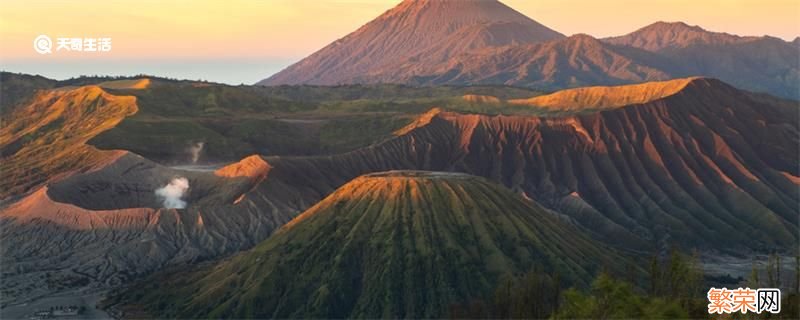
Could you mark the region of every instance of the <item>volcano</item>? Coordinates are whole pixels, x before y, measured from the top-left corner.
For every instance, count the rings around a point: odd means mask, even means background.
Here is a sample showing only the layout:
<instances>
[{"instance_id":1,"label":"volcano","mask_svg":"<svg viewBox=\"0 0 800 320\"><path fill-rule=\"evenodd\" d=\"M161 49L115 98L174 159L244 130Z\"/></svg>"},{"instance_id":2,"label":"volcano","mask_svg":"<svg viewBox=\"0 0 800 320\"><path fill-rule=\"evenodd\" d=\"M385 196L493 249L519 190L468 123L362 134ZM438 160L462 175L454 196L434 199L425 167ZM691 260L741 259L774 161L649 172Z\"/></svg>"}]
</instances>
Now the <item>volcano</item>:
<instances>
[{"instance_id":1,"label":"volcano","mask_svg":"<svg viewBox=\"0 0 800 320\"><path fill-rule=\"evenodd\" d=\"M157 316L188 318L442 318L451 303L490 296L494 290L493 285L501 275L517 274L538 266L550 274L559 273L567 283L584 286L601 267L612 272L625 270L625 258L592 240L575 227L564 222L551 212L501 186L482 178L456 173L409 171L394 171L366 175L351 181L287 224L274 235L254 248L227 261L191 272L169 275L157 281L159 290L151 290L148 285L129 293L136 304L144 305L147 311Z\"/></svg>"},{"instance_id":2,"label":"volcano","mask_svg":"<svg viewBox=\"0 0 800 320\"><path fill-rule=\"evenodd\" d=\"M277 74L259 83L263 85L295 84L335 85L340 83L391 82L398 77L408 78L421 74L462 54L473 50L500 47L510 45L530 44L563 38L563 35L536 22L496 0L405 0L400 4L359 29Z\"/></svg>"}]
</instances>

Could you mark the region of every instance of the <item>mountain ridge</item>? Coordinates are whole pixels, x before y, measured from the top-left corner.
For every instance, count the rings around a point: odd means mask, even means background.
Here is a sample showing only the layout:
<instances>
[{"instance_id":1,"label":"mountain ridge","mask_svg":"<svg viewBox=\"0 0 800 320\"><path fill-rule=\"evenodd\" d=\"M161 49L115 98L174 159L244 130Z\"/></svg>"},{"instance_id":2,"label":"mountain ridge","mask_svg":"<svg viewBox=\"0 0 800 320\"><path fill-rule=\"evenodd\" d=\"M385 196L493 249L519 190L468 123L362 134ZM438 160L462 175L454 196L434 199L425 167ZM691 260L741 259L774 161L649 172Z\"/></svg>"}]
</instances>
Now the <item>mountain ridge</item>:
<instances>
[{"instance_id":1,"label":"mountain ridge","mask_svg":"<svg viewBox=\"0 0 800 320\"><path fill-rule=\"evenodd\" d=\"M647 103L674 95L679 93L694 82L710 80L702 77L693 77L659 82L650 82L639 84L616 86L604 86L586 87L562 90L551 94L527 99L513 99L508 102L512 104L526 105L566 111L587 110L599 110Z\"/></svg>"},{"instance_id":2,"label":"mountain ridge","mask_svg":"<svg viewBox=\"0 0 800 320\"><path fill-rule=\"evenodd\" d=\"M456 0L441 1L406 1L358 30L257 84L262 85L303 84L326 85L391 83L427 86L438 85L507 85L552 90L589 86L629 84L697 76L717 78L747 90L764 92L792 99L800 99L800 63L796 58L800 53L798 44L771 37L745 37L707 30L681 22L656 22L626 35L601 39L582 34L566 37L531 20L523 27L504 20L521 21L520 14L512 9L502 9L515 19L494 18L496 23L447 28L448 23L461 26L458 22L473 15L456 10L446 15L436 13L439 7ZM493 0L477 3L481 5L488 4L501 8L506 6ZM416 45L405 48L397 43ZM392 22L402 19L402 25Z\"/></svg>"},{"instance_id":3,"label":"mountain ridge","mask_svg":"<svg viewBox=\"0 0 800 320\"><path fill-rule=\"evenodd\" d=\"M296 185L305 186L288 193L299 195L287 203L309 203L317 201L332 188L368 172L402 169L466 172L496 181L570 217L600 238L615 243L708 248L739 240L723 240L716 235L745 232L750 238L745 245L753 248L793 246L796 242L797 226L792 217L800 203L796 195L786 191L797 187L799 173L794 165L797 161L797 107L795 102L744 92L715 79L697 78L675 94L638 104L593 113L553 117L509 116L491 116L455 113L434 109L409 126L398 131L395 139L352 152L324 158L264 158L273 168L263 186L271 185L285 193ZM761 215L762 230L747 226ZM316 182L312 189L304 180Z\"/></svg>"},{"instance_id":4,"label":"mountain ridge","mask_svg":"<svg viewBox=\"0 0 800 320\"><path fill-rule=\"evenodd\" d=\"M689 46L698 44L709 45L717 45L732 44L755 40L759 37L743 37L736 35L725 33L708 31L699 26L691 26L683 22L668 22L660 21L646 26L626 35L601 39L602 41L618 45L624 45L638 48L650 51L659 51L663 50L685 48Z\"/></svg>"}]
</instances>

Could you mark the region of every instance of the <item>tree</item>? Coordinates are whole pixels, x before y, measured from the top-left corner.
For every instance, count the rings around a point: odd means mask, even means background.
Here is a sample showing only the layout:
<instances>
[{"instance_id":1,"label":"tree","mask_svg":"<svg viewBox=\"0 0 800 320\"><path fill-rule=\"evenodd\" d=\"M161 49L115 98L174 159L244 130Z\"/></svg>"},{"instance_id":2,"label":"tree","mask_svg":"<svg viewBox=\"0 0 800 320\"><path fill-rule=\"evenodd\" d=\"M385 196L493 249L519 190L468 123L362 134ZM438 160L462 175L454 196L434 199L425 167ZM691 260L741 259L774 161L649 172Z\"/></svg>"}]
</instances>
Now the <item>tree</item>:
<instances>
[{"instance_id":1,"label":"tree","mask_svg":"<svg viewBox=\"0 0 800 320\"><path fill-rule=\"evenodd\" d=\"M654 254L651 259L650 266L650 295L654 296L658 294L660 289L660 270L658 258L658 254Z\"/></svg>"},{"instance_id":2,"label":"tree","mask_svg":"<svg viewBox=\"0 0 800 320\"><path fill-rule=\"evenodd\" d=\"M550 275L544 273L540 267L536 267L521 277L510 275L503 275L498 282L489 305L484 304L482 300L472 300L466 304L453 304L449 306L450 318L483 318L504 319L511 318L540 319L550 317L557 308L561 294L560 283L560 278L558 274Z\"/></svg>"},{"instance_id":3,"label":"tree","mask_svg":"<svg viewBox=\"0 0 800 320\"><path fill-rule=\"evenodd\" d=\"M758 284L760 283L759 278L758 269L757 265L755 261L753 261L752 266L751 272L750 276L748 280L748 286L752 288L757 288L761 285Z\"/></svg>"},{"instance_id":4,"label":"tree","mask_svg":"<svg viewBox=\"0 0 800 320\"><path fill-rule=\"evenodd\" d=\"M662 318L688 318L689 314L680 304L678 300L670 300L645 296L629 283L615 279L604 273L597 277L588 293L582 293L574 288L565 291L562 304L552 318L559 319L589 318L594 319L630 319L635 318L639 319Z\"/></svg>"},{"instance_id":5,"label":"tree","mask_svg":"<svg viewBox=\"0 0 800 320\"><path fill-rule=\"evenodd\" d=\"M690 308L695 297L702 296L702 291L704 287L702 266L699 261L699 255L696 251L690 256L683 254L676 250L672 250L666 263L661 263L656 255L652 256L650 270L650 295L654 297L679 300L686 309Z\"/></svg>"},{"instance_id":6,"label":"tree","mask_svg":"<svg viewBox=\"0 0 800 320\"><path fill-rule=\"evenodd\" d=\"M796 294L800 294L800 254L799 254L795 256L795 274L796 278L795 283L795 290L794 290Z\"/></svg>"}]
</instances>

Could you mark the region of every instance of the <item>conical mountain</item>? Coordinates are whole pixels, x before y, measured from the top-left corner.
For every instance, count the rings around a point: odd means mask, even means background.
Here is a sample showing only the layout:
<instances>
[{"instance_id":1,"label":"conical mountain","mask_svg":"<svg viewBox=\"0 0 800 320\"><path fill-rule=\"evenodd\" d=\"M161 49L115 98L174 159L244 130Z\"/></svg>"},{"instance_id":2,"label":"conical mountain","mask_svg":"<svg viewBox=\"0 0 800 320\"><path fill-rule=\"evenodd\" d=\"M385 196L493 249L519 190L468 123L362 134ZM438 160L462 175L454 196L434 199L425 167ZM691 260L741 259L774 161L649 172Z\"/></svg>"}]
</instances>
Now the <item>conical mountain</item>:
<instances>
[{"instance_id":1,"label":"conical mountain","mask_svg":"<svg viewBox=\"0 0 800 320\"><path fill-rule=\"evenodd\" d=\"M563 285L584 285L600 268L620 273L626 260L613 251L591 240L579 230L533 202L485 179L463 174L410 171L393 171L362 176L348 183L289 223L270 238L253 249L217 265L185 273L169 274L132 290L122 299L134 305L143 306L149 315L161 317L296 318L443 318L450 304L490 298L500 276L521 274L537 267L549 274L559 273ZM156 283L159 289L151 290Z\"/></svg>"},{"instance_id":2,"label":"conical mountain","mask_svg":"<svg viewBox=\"0 0 800 320\"><path fill-rule=\"evenodd\" d=\"M509 45L529 44L563 38L563 35L536 22L496 0L406 0L354 32L273 76L259 83L263 85L304 84L333 85L343 83L378 82L395 82L398 77L410 78L419 73L469 51ZM399 67L402 73L398 75Z\"/></svg>"}]
</instances>

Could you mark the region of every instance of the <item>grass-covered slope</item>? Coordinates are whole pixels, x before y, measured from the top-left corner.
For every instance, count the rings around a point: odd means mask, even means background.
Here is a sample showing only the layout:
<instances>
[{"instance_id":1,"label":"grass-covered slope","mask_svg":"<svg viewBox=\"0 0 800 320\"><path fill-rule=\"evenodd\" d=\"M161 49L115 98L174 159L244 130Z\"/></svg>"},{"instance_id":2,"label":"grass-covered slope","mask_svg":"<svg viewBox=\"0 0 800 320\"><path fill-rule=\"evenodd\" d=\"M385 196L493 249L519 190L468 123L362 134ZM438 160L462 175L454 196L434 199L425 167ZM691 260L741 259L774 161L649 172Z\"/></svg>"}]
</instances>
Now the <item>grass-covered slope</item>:
<instances>
[{"instance_id":1,"label":"grass-covered slope","mask_svg":"<svg viewBox=\"0 0 800 320\"><path fill-rule=\"evenodd\" d=\"M89 143L101 149L126 149L161 163L185 163L190 156L186 149L199 142L204 142L204 148L199 160L204 163L235 161L253 154L293 156L322 155L342 153L382 141L390 137L392 132L406 125L414 115L428 110L432 106L444 106L451 109L491 113L504 112L535 113L537 109L505 103L464 100L463 95L488 95L499 99L526 98L537 95L534 90L504 87L412 87L396 85L383 85L326 87L306 86L257 87L177 82L168 82L156 79L150 82L148 87L134 90L122 88L118 84L136 83L134 79L105 82L117 84L113 93L137 96L140 112L126 120L113 129L92 139Z\"/></svg>"},{"instance_id":2,"label":"grass-covered slope","mask_svg":"<svg viewBox=\"0 0 800 320\"><path fill-rule=\"evenodd\" d=\"M462 174L397 171L362 176L350 182L286 225L269 239L251 250L214 266L162 276L156 281L148 281L121 298L158 317L294 318L303 317L326 318L437 318L445 316L448 305L474 298L486 298L493 292L498 276L526 272L536 265L551 273L557 273L568 283L583 285L601 268L619 271L624 270L624 258L591 240L576 228L563 222L551 213L505 188L480 178Z\"/></svg>"}]
</instances>

